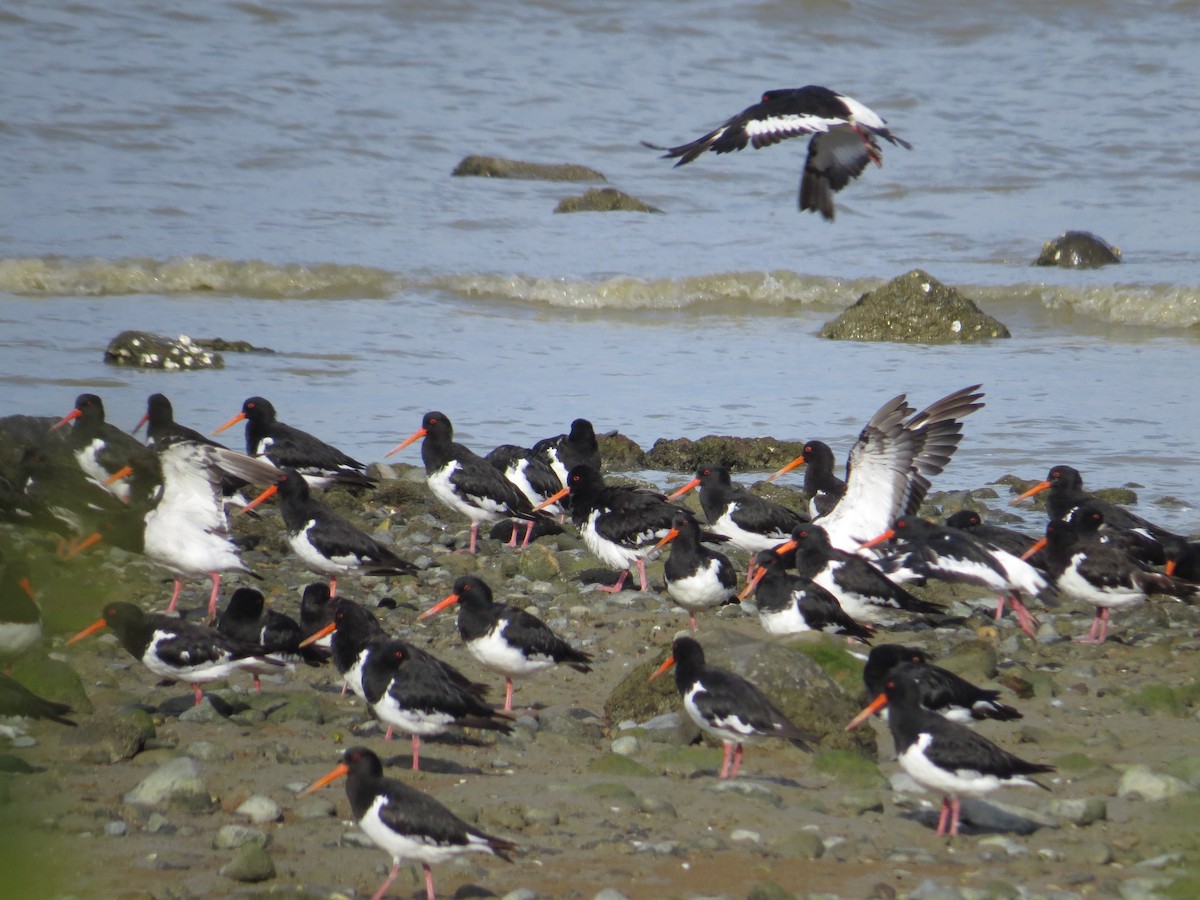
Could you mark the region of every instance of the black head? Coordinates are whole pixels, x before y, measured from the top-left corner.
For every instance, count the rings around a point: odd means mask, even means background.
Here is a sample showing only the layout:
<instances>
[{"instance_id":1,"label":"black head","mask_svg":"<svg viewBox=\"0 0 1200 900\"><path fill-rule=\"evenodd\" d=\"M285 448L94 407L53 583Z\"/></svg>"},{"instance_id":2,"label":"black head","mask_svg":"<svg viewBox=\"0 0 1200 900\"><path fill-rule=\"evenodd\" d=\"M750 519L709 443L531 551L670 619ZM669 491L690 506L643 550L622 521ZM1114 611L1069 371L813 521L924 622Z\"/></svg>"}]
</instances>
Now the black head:
<instances>
[{"instance_id":1,"label":"black head","mask_svg":"<svg viewBox=\"0 0 1200 900\"><path fill-rule=\"evenodd\" d=\"M982 524L981 516L975 510L963 509L954 513L945 520L947 526L964 530L969 530L977 527Z\"/></svg>"},{"instance_id":2,"label":"black head","mask_svg":"<svg viewBox=\"0 0 1200 900\"><path fill-rule=\"evenodd\" d=\"M712 465L699 465L696 471L696 477L700 482L700 487L705 488L715 486L728 486L733 483L728 469L722 466Z\"/></svg>"},{"instance_id":3,"label":"black head","mask_svg":"<svg viewBox=\"0 0 1200 900\"><path fill-rule=\"evenodd\" d=\"M173 408L171 403L165 395L160 393L156 393L148 396L146 417L151 427L173 423Z\"/></svg>"},{"instance_id":4,"label":"black head","mask_svg":"<svg viewBox=\"0 0 1200 900\"><path fill-rule=\"evenodd\" d=\"M681 671L693 670L704 666L705 658L703 649L699 642L689 636L678 636L673 642L671 655L675 661L677 668Z\"/></svg>"},{"instance_id":5,"label":"black head","mask_svg":"<svg viewBox=\"0 0 1200 900\"><path fill-rule=\"evenodd\" d=\"M1092 535L1099 531L1104 524L1104 513L1096 506L1089 503L1081 506L1071 511L1069 521L1070 526L1078 534L1082 536Z\"/></svg>"},{"instance_id":6,"label":"black head","mask_svg":"<svg viewBox=\"0 0 1200 900\"><path fill-rule=\"evenodd\" d=\"M476 575L463 575L456 579L452 588L452 593L458 596L460 605L466 606L475 604L486 605L493 603L493 593L488 584Z\"/></svg>"},{"instance_id":7,"label":"black head","mask_svg":"<svg viewBox=\"0 0 1200 900\"><path fill-rule=\"evenodd\" d=\"M820 441L815 440L806 442L804 446L801 454L806 464L812 466L823 461L828 461L831 467L834 460L833 451L828 445Z\"/></svg>"},{"instance_id":8,"label":"black head","mask_svg":"<svg viewBox=\"0 0 1200 900\"><path fill-rule=\"evenodd\" d=\"M262 397L255 396L249 398L243 403L242 412L249 421L262 424L276 421L276 410L270 402Z\"/></svg>"},{"instance_id":9,"label":"black head","mask_svg":"<svg viewBox=\"0 0 1200 900\"><path fill-rule=\"evenodd\" d=\"M1059 465L1051 469L1046 479L1050 484L1052 490L1067 491L1082 490L1083 480L1079 471L1069 466Z\"/></svg>"},{"instance_id":10,"label":"black head","mask_svg":"<svg viewBox=\"0 0 1200 900\"><path fill-rule=\"evenodd\" d=\"M280 497L289 499L302 500L308 499L310 492L308 484L303 475L294 469L285 467L281 469L281 474L276 483Z\"/></svg>"},{"instance_id":11,"label":"black head","mask_svg":"<svg viewBox=\"0 0 1200 900\"><path fill-rule=\"evenodd\" d=\"M352 747L345 750L342 756L342 762L347 768L350 776L366 776L376 778L383 777L383 766L381 761L375 753L365 747Z\"/></svg>"},{"instance_id":12,"label":"black head","mask_svg":"<svg viewBox=\"0 0 1200 900\"><path fill-rule=\"evenodd\" d=\"M566 485L570 490L572 496L584 495L598 491L604 487L604 482L601 473L591 466L586 464L581 464L572 468L568 473Z\"/></svg>"},{"instance_id":13,"label":"black head","mask_svg":"<svg viewBox=\"0 0 1200 900\"><path fill-rule=\"evenodd\" d=\"M422 428L428 436L450 440L453 436L453 426L447 415L439 411L429 411L422 417Z\"/></svg>"},{"instance_id":14,"label":"black head","mask_svg":"<svg viewBox=\"0 0 1200 900\"><path fill-rule=\"evenodd\" d=\"M253 588L241 587L234 591L227 604L225 613L237 618L256 619L261 616L264 606L265 599L261 592Z\"/></svg>"}]
</instances>

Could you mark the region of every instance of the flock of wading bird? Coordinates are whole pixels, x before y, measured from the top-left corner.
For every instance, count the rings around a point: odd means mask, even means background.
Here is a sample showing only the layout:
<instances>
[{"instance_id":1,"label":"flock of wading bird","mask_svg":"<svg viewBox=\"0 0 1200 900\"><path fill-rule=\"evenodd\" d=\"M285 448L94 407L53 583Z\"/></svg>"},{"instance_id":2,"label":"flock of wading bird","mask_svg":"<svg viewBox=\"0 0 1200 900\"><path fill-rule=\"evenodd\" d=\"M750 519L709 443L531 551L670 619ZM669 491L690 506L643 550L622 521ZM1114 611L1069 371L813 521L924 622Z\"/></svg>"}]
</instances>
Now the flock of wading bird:
<instances>
[{"instance_id":1,"label":"flock of wading bird","mask_svg":"<svg viewBox=\"0 0 1200 900\"><path fill-rule=\"evenodd\" d=\"M594 426L585 419L529 448L506 444L481 457L453 440L452 422L441 412L426 413L420 428L387 455L419 441L429 488L438 501L471 521L467 552L476 553L479 525L498 524L513 548L562 529L555 523L569 516L590 553L621 574L598 590L619 591L632 568L647 591L646 560L663 552L666 591L688 614L692 634L702 611L753 594L761 625L773 635L823 631L869 646L879 626L910 618L936 622L944 608L911 594L903 585L932 578L983 586L997 594L996 620L1009 604L1022 630L1034 637L1039 622L1029 605L1052 593L1095 607L1088 643L1106 640L1110 609L1128 609L1156 593L1191 603L1200 577L1198 545L1084 492L1079 472L1061 464L1013 502L1047 491L1048 524L1041 540L983 522L975 512L960 511L941 524L916 516L931 483L949 462L962 436L962 419L984 406L976 384L916 411L901 394L874 413L848 454L845 480L836 476L833 450L815 439L770 481L804 464L808 516L770 501L735 482L723 466L705 465L673 495L604 480ZM103 540L142 554L174 575L174 591L163 614L115 601L69 644L105 627L155 675L192 684L199 704L203 685L242 670L254 676L286 670L296 659L331 660L345 682L389 728L411 735L413 768L420 768L420 738L457 726L511 731L514 680L562 664L587 673L592 659L527 611L498 602L489 584L472 574L457 578L449 595L418 618L457 606L457 629L470 655L506 680L505 702L499 709L483 700L487 687L411 643L388 635L370 609L336 595L338 578L349 573L420 576L418 568L315 497L329 483L371 488L365 465L304 431L280 422L270 401L253 396L215 434L245 420L246 452L236 452L175 421L170 402L159 393L147 401L146 444L106 422L101 398L84 393L62 420L19 415L0 420L0 432L20 452L16 478L0 483L5 521L60 534L70 555ZM971 730L962 720L1021 717L992 692L929 663L921 648L879 643L870 649L863 678L874 700L846 727L853 728L886 706L900 765L921 785L944 796L937 833L958 834L961 801L1007 785L1031 785L1052 767L1022 760ZM428 897L434 897L431 865L466 852L507 857L516 845L468 825L430 796L385 775L377 754L355 746L309 792L345 775L352 813L364 832L394 859L393 869L374 897L383 897L404 861L422 864ZM745 745L776 736L807 750L812 740L749 680L707 664L700 642L683 632L653 679L672 669L687 716L726 748L720 778L736 777ZM298 621L264 606L262 592L240 586L217 615L222 573L250 574L231 535L227 507L247 513L277 495L289 546L306 568L328 579L305 589ZM19 558L4 560L0 653L13 658L40 640L41 616ZM0 710L71 723L67 707L34 696L6 675L0 681ZM206 621L174 615L185 576L212 578ZM750 557L744 588L738 593L738 569L712 545L736 548ZM675 500L697 488L704 520ZM249 503L242 494L250 485L265 488Z\"/></svg>"}]
</instances>

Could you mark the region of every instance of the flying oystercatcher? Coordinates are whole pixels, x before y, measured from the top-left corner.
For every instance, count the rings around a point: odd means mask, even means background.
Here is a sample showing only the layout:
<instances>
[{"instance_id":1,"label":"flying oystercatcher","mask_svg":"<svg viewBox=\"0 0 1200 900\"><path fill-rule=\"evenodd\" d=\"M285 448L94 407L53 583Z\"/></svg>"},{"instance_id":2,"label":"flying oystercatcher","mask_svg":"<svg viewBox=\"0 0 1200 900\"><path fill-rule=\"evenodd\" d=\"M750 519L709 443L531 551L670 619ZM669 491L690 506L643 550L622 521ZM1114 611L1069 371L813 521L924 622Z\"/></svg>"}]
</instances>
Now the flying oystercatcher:
<instances>
[{"instance_id":1,"label":"flying oystercatcher","mask_svg":"<svg viewBox=\"0 0 1200 900\"><path fill-rule=\"evenodd\" d=\"M464 676L442 661L402 640L388 639L371 646L362 665L362 682L365 698L376 717L389 725L385 738L390 740L395 728L412 736L412 770L420 770L420 737L441 734L451 726L477 728L511 734L511 717L483 701L470 687Z\"/></svg>"},{"instance_id":2,"label":"flying oystercatcher","mask_svg":"<svg viewBox=\"0 0 1200 900\"><path fill-rule=\"evenodd\" d=\"M666 498L673 502L698 486L701 506L712 530L729 538L731 545L752 555L760 551L772 548L787 540L795 527L807 521L805 517L779 504L754 494L742 485L734 483L727 468L715 465L699 465L694 478Z\"/></svg>"},{"instance_id":3,"label":"flying oystercatcher","mask_svg":"<svg viewBox=\"0 0 1200 900\"><path fill-rule=\"evenodd\" d=\"M752 683L733 673L706 665L703 648L693 637L675 637L670 655L650 677L653 681L674 666L676 684L688 716L701 730L724 742L724 756L720 779L731 779L737 776L745 746L769 737L783 738L802 750L812 752L808 742L815 739L789 720L783 712Z\"/></svg>"},{"instance_id":4,"label":"flying oystercatcher","mask_svg":"<svg viewBox=\"0 0 1200 900\"><path fill-rule=\"evenodd\" d=\"M290 547L309 571L330 576L330 595L336 595L337 576L359 570L369 575L399 575L415 573L418 569L415 565L401 558L393 551L311 496L307 480L297 470L286 467L280 470L277 481L243 508L241 512L249 512L278 492L280 507Z\"/></svg>"},{"instance_id":5,"label":"flying oystercatcher","mask_svg":"<svg viewBox=\"0 0 1200 900\"><path fill-rule=\"evenodd\" d=\"M311 434L279 421L274 406L264 398L255 396L245 400L241 411L215 430L213 434L218 434L241 421L245 420L246 453L251 457L264 458L277 467L288 467L301 472L312 488L321 488L333 483L368 486L376 485L376 480L365 474L366 465Z\"/></svg>"},{"instance_id":6,"label":"flying oystercatcher","mask_svg":"<svg viewBox=\"0 0 1200 900\"><path fill-rule=\"evenodd\" d=\"M924 674L918 686L919 702L922 707L953 721L964 722L986 719L1005 721L1024 718L1018 710L999 701L1000 691L980 688L953 672L930 663L924 651L919 648L894 644L880 644L871 649L862 675L868 696L873 698L885 692L887 677L895 667L903 663L921 665Z\"/></svg>"},{"instance_id":7,"label":"flying oystercatcher","mask_svg":"<svg viewBox=\"0 0 1200 900\"><path fill-rule=\"evenodd\" d=\"M737 586L737 575L733 565L723 554L705 547L701 540L701 527L689 511L679 511L672 520L671 528L654 547L652 552L657 552L669 544L671 551L664 564L664 577L668 594L689 614L689 626L694 633L698 630L695 616L698 611L727 603Z\"/></svg>"},{"instance_id":8,"label":"flying oystercatcher","mask_svg":"<svg viewBox=\"0 0 1200 900\"><path fill-rule=\"evenodd\" d=\"M245 645L213 628L165 615L145 612L133 603L115 602L105 606L100 619L68 640L69 645L106 627L114 631L122 647L153 673L164 679L192 683L197 706L203 699L202 684L225 679L237 671L282 664L261 655L256 647Z\"/></svg>"},{"instance_id":9,"label":"flying oystercatcher","mask_svg":"<svg viewBox=\"0 0 1200 900\"><path fill-rule=\"evenodd\" d=\"M979 797L1003 786L1033 786L1050 789L1029 776L1053 772L1055 767L1023 760L962 725L921 706L924 683L935 677L926 665L902 663L891 669L885 680L882 692L846 726L847 730L856 727L885 706L889 707L888 722L901 768L922 786L943 795L937 830L938 835L959 833L961 799Z\"/></svg>"},{"instance_id":10,"label":"flying oystercatcher","mask_svg":"<svg viewBox=\"0 0 1200 900\"><path fill-rule=\"evenodd\" d=\"M393 866L387 878L373 896L371 900L381 900L397 876L401 862L420 862L425 876L426 900L436 900L431 866L470 853L486 853L511 862L508 854L517 848L514 843L485 833L463 821L432 797L397 780L384 777L382 763L376 754L365 748L355 747L346 750L339 765L300 793L309 794L343 776L348 776L346 789L353 816L364 833L378 846L392 856Z\"/></svg>"},{"instance_id":11,"label":"flying oystercatcher","mask_svg":"<svg viewBox=\"0 0 1200 900\"><path fill-rule=\"evenodd\" d=\"M962 418L983 407L978 384L953 392L916 414L902 394L885 403L871 418L848 455L846 492L830 511L813 520L825 529L834 547L850 551L884 531L899 517L916 513L931 486L929 478L940 473L949 462L961 439ZM768 478L772 480L804 461L804 454Z\"/></svg>"},{"instance_id":12,"label":"flying oystercatcher","mask_svg":"<svg viewBox=\"0 0 1200 900\"><path fill-rule=\"evenodd\" d=\"M746 597L753 591L761 625L769 634L795 634L807 631L816 631L848 636L864 643L870 643L871 631L848 615L833 594L811 580L794 575L787 571L788 563L785 556L770 550L765 550L756 555L756 571L739 597Z\"/></svg>"},{"instance_id":13,"label":"flying oystercatcher","mask_svg":"<svg viewBox=\"0 0 1200 900\"><path fill-rule=\"evenodd\" d=\"M492 465L469 449L453 440L453 425L444 413L432 411L424 415L419 429L385 455L391 456L423 437L421 452L429 487L436 498L449 508L468 517L471 522L468 552L475 553L479 526L483 522L495 522L505 518L519 518L527 521L525 544L530 539L534 515L533 505L521 491Z\"/></svg>"},{"instance_id":14,"label":"flying oystercatcher","mask_svg":"<svg viewBox=\"0 0 1200 900\"><path fill-rule=\"evenodd\" d=\"M514 676L526 676L548 669L558 664L565 664L580 672L590 672L591 655L574 648L565 640L556 634L537 616L512 606L494 602L492 591L486 582L476 576L467 575L457 578L450 594L432 608L420 614L417 619L425 619L453 605L458 604L457 629L467 649L483 666L505 676L505 713L512 710Z\"/></svg>"},{"instance_id":15,"label":"flying oystercatcher","mask_svg":"<svg viewBox=\"0 0 1200 900\"><path fill-rule=\"evenodd\" d=\"M677 167L690 162L706 151L721 154L743 149L749 144L756 149L773 145L789 138L811 135L799 192L799 210L818 212L829 222L835 218L834 195L861 174L869 162L882 167L882 150L878 138L911 150L911 144L891 133L884 119L859 101L821 86L811 85L799 88L770 90L764 93L760 102L733 116L718 128L687 144L669 148L642 142L652 149L665 151L663 158L678 158Z\"/></svg>"}]
</instances>

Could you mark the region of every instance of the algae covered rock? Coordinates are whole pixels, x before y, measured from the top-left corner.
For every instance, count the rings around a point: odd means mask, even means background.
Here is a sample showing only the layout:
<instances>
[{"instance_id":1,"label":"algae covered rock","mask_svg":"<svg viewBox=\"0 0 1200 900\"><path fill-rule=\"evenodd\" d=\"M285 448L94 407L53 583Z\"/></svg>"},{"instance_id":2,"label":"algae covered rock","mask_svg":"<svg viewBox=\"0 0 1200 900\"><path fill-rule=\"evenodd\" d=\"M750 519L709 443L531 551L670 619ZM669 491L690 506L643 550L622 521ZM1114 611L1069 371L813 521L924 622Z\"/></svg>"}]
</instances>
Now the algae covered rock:
<instances>
[{"instance_id":1,"label":"algae covered rock","mask_svg":"<svg viewBox=\"0 0 1200 900\"><path fill-rule=\"evenodd\" d=\"M609 187L588 189L583 195L562 199L553 211L557 213L566 213L596 211L623 211L649 213L660 213L660 210L617 189Z\"/></svg>"},{"instance_id":2,"label":"algae covered rock","mask_svg":"<svg viewBox=\"0 0 1200 900\"><path fill-rule=\"evenodd\" d=\"M461 177L467 176L532 180L559 181L607 181L602 173L581 165L571 164L545 164L478 155L464 157L452 172L452 176Z\"/></svg>"},{"instance_id":3,"label":"algae covered rock","mask_svg":"<svg viewBox=\"0 0 1200 900\"><path fill-rule=\"evenodd\" d=\"M1067 268L1095 268L1121 262L1121 251L1092 233L1083 231L1068 231L1045 243L1040 254L1032 264L1036 266L1055 266Z\"/></svg>"},{"instance_id":4,"label":"algae covered rock","mask_svg":"<svg viewBox=\"0 0 1200 900\"><path fill-rule=\"evenodd\" d=\"M880 288L867 293L835 319L822 327L819 336L836 340L881 341L916 343L964 343L1011 337L1007 327L982 311L973 301L919 269L896 278Z\"/></svg>"},{"instance_id":5,"label":"algae covered rock","mask_svg":"<svg viewBox=\"0 0 1200 900\"><path fill-rule=\"evenodd\" d=\"M112 339L105 351L105 362L114 365L153 369L189 369L224 368L224 362L220 353L202 348L186 335L181 335L176 339L136 330L126 330Z\"/></svg>"},{"instance_id":6,"label":"algae covered rock","mask_svg":"<svg viewBox=\"0 0 1200 900\"><path fill-rule=\"evenodd\" d=\"M709 435L696 440L685 439L658 439L647 454L647 462L660 469L690 472L702 465L719 465L734 471L775 470L796 458L803 451L803 443L782 441L767 437L749 438Z\"/></svg>"}]
</instances>

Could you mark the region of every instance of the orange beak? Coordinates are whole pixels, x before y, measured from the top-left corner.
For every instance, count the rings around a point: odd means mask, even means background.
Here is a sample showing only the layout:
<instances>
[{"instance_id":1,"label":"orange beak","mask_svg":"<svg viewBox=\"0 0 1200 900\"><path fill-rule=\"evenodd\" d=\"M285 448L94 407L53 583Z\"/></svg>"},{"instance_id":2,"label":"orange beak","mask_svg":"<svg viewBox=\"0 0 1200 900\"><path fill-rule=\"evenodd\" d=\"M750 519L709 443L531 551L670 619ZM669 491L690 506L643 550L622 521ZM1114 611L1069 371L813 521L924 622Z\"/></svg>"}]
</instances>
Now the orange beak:
<instances>
[{"instance_id":1,"label":"orange beak","mask_svg":"<svg viewBox=\"0 0 1200 900\"><path fill-rule=\"evenodd\" d=\"M298 646L303 647L308 646L336 631L336 622L332 622L302 641Z\"/></svg>"},{"instance_id":2,"label":"orange beak","mask_svg":"<svg viewBox=\"0 0 1200 900\"><path fill-rule=\"evenodd\" d=\"M276 484L268 487L252 501L240 509L238 515L246 514L256 507L260 505L272 496L278 493L278 485Z\"/></svg>"},{"instance_id":3,"label":"orange beak","mask_svg":"<svg viewBox=\"0 0 1200 900\"><path fill-rule=\"evenodd\" d=\"M339 763L334 769L300 792L297 796L304 796L312 793L322 788L349 773L349 767L344 763Z\"/></svg>"},{"instance_id":4,"label":"orange beak","mask_svg":"<svg viewBox=\"0 0 1200 900\"><path fill-rule=\"evenodd\" d=\"M80 554L96 544L102 541L102 536L100 532L94 532L72 546L65 554L67 558L71 558Z\"/></svg>"},{"instance_id":5,"label":"orange beak","mask_svg":"<svg viewBox=\"0 0 1200 900\"><path fill-rule=\"evenodd\" d=\"M244 412L240 412L212 432L212 436L218 434L226 430L241 421L245 420L247 417Z\"/></svg>"},{"instance_id":6,"label":"orange beak","mask_svg":"<svg viewBox=\"0 0 1200 900\"><path fill-rule=\"evenodd\" d=\"M21 577L17 583L21 589L30 599L36 602L36 597L31 582L28 577Z\"/></svg>"},{"instance_id":7,"label":"orange beak","mask_svg":"<svg viewBox=\"0 0 1200 900\"><path fill-rule=\"evenodd\" d=\"M1036 542L1026 551L1022 554L1021 559L1023 560L1027 560L1047 545L1047 540L1044 536Z\"/></svg>"},{"instance_id":8,"label":"orange beak","mask_svg":"<svg viewBox=\"0 0 1200 900\"><path fill-rule=\"evenodd\" d=\"M571 492L568 486L563 488L534 507L533 511L539 511L557 502L568 495Z\"/></svg>"},{"instance_id":9,"label":"orange beak","mask_svg":"<svg viewBox=\"0 0 1200 900\"><path fill-rule=\"evenodd\" d=\"M134 470L131 466L126 465L107 478L103 483L105 487L109 486L132 475Z\"/></svg>"},{"instance_id":10,"label":"orange beak","mask_svg":"<svg viewBox=\"0 0 1200 900\"><path fill-rule=\"evenodd\" d=\"M845 730L850 730L861 724L888 704L886 693L881 693L846 726Z\"/></svg>"},{"instance_id":11,"label":"orange beak","mask_svg":"<svg viewBox=\"0 0 1200 900\"><path fill-rule=\"evenodd\" d=\"M765 575L767 570L760 567L748 581L746 585L736 598L740 601L745 600L754 590Z\"/></svg>"},{"instance_id":12,"label":"orange beak","mask_svg":"<svg viewBox=\"0 0 1200 900\"><path fill-rule=\"evenodd\" d=\"M774 552L779 556L783 556L796 550L798 546L797 541L790 539L774 548Z\"/></svg>"},{"instance_id":13,"label":"orange beak","mask_svg":"<svg viewBox=\"0 0 1200 900\"><path fill-rule=\"evenodd\" d=\"M131 433L137 433L148 421L149 417L149 413L147 412L140 418L138 422L133 428Z\"/></svg>"},{"instance_id":14,"label":"orange beak","mask_svg":"<svg viewBox=\"0 0 1200 900\"><path fill-rule=\"evenodd\" d=\"M872 548L896 537L894 529L889 529L876 537L862 544L860 549L867 549Z\"/></svg>"},{"instance_id":15,"label":"orange beak","mask_svg":"<svg viewBox=\"0 0 1200 900\"><path fill-rule=\"evenodd\" d=\"M1165 573L1169 576L1173 576L1175 570L1177 566L1177 560L1168 560L1165 565Z\"/></svg>"},{"instance_id":16,"label":"orange beak","mask_svg":"<svg viewBox=\"0 0 1200 900\"><path fill-rule=\"evenodd\" d=\"M82 414L81 409L75 408L49 429L51 431L57 430L73 420L81 416Z\"/></svg>"},{"instance_id":17,"label":"orange beak","mask_svg":"<svg viewBox=\"0 0 1200 900\"><path fill-rule=\"evenodd\" d=\"M461 598L456 593L452 593L428 610L420 614L416 619L421 620L430 617L439 612L457 603Z\"/></svg>"},{"instance_id":18,"label":"orange beak","mask_svg":"<svg viewBox=\"0 0 1200 900\"><path fill-rule=\"evenodd\" d=\"M390 456L409 446L417 440L427 435L427 431L423 426L386 454L385 458Z\"/></svg>"},{"instance_id":19,"label":"orange beak","mask_svg":"<svg viewBox=\"0 0 1200 900\"><path fill-rule=\"evenodd\" d=\"M802 454L790 462L765 480L771 482L785 474L802 465L806 462Z\"/></svg>"},{"instance_id":20,"label":"orange beak","mask_svg":"<svg viewBox=\"0 0 1200 900\"><path fill-rule=\"evenodd\" d=\"M668 501L674 500L684 495L696 487L700 484L700 478L695 478L684 485L667 497Z\"/></svg>"},{"instance_id":21,"label":"orange beak","mask_svg":"<svg viewBox=\"0 0 1200 900\"><path fill-rule=\"evenodd\" d=\"M1030 488L1015 498L1010 501L1010 505L1014 505L1025 499L1051 487L1051 482L1047 480L1039 483Z\"/></svg>"},{"instance_id":22,"label":"orange beak","mask_svg":"<svg viewBox=\"0 0 1200 900\"><path fill-rule=\"evenodd\" d=\"M651 550L649 555L652 555L678 537L680 533L678 529L672 528Z\"/></svg>"},{"instance_id":23,"label":"orange beak","mask_svg":"<svg viewBox=\"0 0 1200 900\"><path fill-rule=\"evenodd\" d=\"M67 642L68 646L106 627L108 624L105 619L101 618L77 634L70 638Z\"/></svg>"},{"instance_id":24,"label":"orange beak","mask_svg":"<svg viewBox=\"0 0 1200 900\"><path fill-rule=\"evenodd\" d=\"M650 677L647 681L653 681L667 672L670 668L674 666L676 661L672 654L670 655Z\"/></svg>"}]
</instances>

